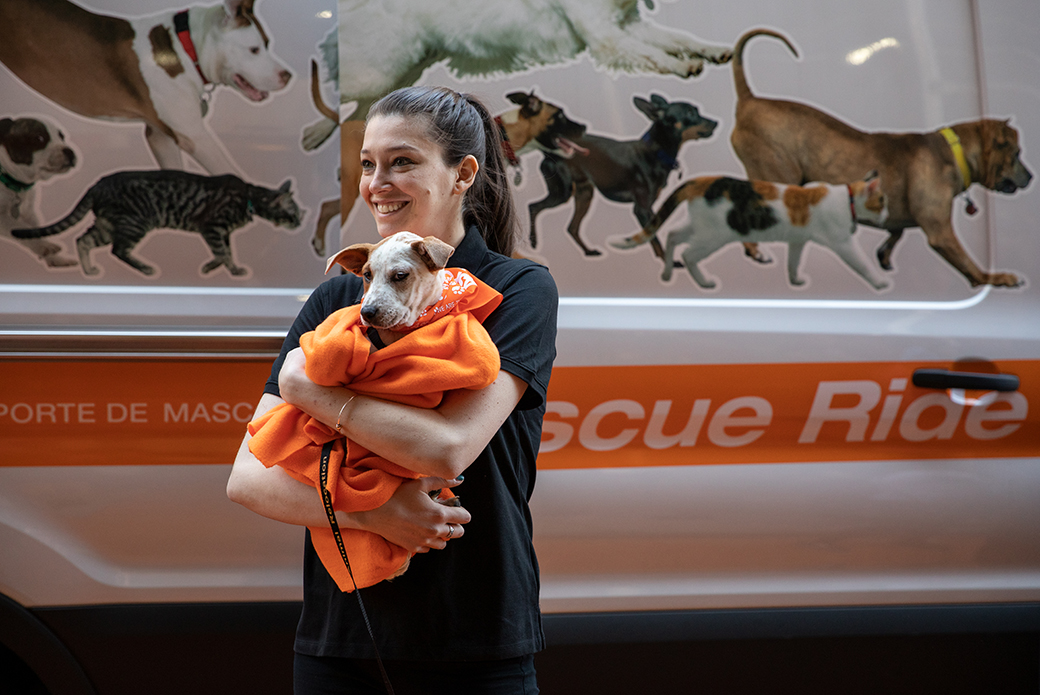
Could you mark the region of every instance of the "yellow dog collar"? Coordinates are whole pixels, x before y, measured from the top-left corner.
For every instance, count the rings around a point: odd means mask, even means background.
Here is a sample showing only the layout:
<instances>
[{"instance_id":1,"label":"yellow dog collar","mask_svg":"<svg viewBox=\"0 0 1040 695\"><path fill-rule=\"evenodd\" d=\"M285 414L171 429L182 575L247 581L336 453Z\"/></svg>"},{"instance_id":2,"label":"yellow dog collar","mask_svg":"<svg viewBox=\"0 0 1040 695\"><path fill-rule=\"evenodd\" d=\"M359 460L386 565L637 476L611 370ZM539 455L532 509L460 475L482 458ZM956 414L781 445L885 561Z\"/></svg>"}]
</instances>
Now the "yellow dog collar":
<instances>
[{"instance_id":1,"label":"yellow dog collar","mask_svg":"<svg viewBox=\"0 0 1040 695\"><path fill-rule=\"evenodd\" d=\"M969 188L972 181L969 167L966 160L962 146L958 137L954 131L950 128L943 128L941 133L948 143L952 151L957 165L962 177L965 191Z\"/></svg>"}]
</instances>

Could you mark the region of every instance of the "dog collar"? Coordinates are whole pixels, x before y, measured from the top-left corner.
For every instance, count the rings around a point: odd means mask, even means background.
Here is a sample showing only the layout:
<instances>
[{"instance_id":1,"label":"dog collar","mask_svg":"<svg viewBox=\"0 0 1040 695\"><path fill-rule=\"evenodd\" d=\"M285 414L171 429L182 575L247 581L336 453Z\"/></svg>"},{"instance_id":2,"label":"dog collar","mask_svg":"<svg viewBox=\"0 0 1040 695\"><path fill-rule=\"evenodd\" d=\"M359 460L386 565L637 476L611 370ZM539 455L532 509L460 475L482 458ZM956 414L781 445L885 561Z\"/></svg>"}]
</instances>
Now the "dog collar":
<instances>
[{"instance_id":1,"label":"dog collar","mask_svg":"<svg viewBox=\"0 0 1040 695\"><path fill-rule=\"evenodd\" d=\"M209 81L204 74L199 64L195 47L190 34L188 18L188 10L184 10L174 15L174 27L182 46L187 54L191 59L204 85L209 84Z\"/></svg>"},{"instance_id":2,"label":"dog collar","mask_svg":"<svg viewBox=\"0 0 1040 695\"><path fill-rule=\"evenodd\" d=\"M963 148L959 139L955 132L950 128L945 128L940 131L949 145L953 153L957 165L962 177L964 188L966 191L972 182L970 170L964 154Z\"/></svg>"},{"instance_id":3,"label":"dog collar","mask_svg":"<svg viewBox=\"0 0 1040 695\"><path fill-rule=\"evenodd\" d=\"M663 149L656 149L655 153L657 160L666 166L669 171L677 169L681 166L677 158L669 155ZM650 131L648 131L642 136L641 141L648 146L653 146L653 143Z\"/></svg>"},{"instance_id":4,"label":"dog collar","mask_svg":"<svg viewBox=\"0 0 1040 695\"><path fill-rule=\"evenodd\" d=\"M520 162L510 142L504 125L500 116L496 116L494 120L499 129L502 148L509 164L513 166L519 166Z\"/></svg>"},{"instance_id":5,"label":"dog collar","mask_svg":"<svg viewBox=\"0 0 1040 695\"><path fill-rule=\"evenodd\" d=\"M28 183L22 182L12 177L0 167L0 183L1 183L10 190L16 193L22 193L32 188L35 184L35 182Z\"/></svg>"}]
</instances>

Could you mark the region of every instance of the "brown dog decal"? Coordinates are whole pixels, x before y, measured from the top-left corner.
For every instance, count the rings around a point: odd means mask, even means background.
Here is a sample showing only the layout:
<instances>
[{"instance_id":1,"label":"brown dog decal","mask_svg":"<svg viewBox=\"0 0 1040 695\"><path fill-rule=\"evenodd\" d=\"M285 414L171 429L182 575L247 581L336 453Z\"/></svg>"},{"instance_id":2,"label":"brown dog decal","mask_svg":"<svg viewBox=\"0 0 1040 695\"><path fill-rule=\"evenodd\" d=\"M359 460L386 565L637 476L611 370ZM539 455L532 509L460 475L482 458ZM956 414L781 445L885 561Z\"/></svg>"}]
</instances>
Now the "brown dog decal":
<instances>
[{"instance_id":1,"label":"brown dog decal","mask_svg":"<svg viewBox=\"0 0 1040 695\"><path fill-rule=\"evenodd\" d=\"M1014 273L982 271L955 235L952 222L952 201L974 182L994 191L1010 194L1028 185L1032 175L1020 160L1019 134L1006 120L980 119L925 133L868 133L859 130L815 108L799 102L756 97L746 83L742 58L743 49L751 38L762 35L781 39L796 56L797 52L785 36L770 30L756 29L743 34L735 47L732 64L737 97L736 120L730 141L749 178L792 184L820 181L834 184L854 182L866 170L879 170L890 213L883 226L891 236L876 252L883 268L891 270L891 253L906 227L921 227L930 246L976 286L986 284L1016 288L1021 282Z\"/></svg>"}]
</instances>

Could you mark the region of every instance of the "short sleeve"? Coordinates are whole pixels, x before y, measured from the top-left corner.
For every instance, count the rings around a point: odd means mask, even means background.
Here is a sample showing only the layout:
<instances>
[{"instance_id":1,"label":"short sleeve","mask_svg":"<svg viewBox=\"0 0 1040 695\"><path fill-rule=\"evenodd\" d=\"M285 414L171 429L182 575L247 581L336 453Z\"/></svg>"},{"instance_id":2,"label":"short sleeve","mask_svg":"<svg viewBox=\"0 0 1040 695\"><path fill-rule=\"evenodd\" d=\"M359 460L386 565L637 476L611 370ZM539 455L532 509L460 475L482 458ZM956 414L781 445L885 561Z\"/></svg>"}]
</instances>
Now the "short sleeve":
<instances>
[{"instance_id":1,"label":"short sleeve","mask_svg":"<svg viewBox=\"0 0 1040 695\"><path fill-rule=\"evenodd\" d=\"M532 263L524 263L507 282L495 288L504 294L502 304L485 320L484 325L500 353L502 369L525 381L529 386L519 405L520 410L540 407L545 401L552 365L556 355L556 340L558 305L558 292L554 281L546 267Z\"/></svg>"}]
</instances>

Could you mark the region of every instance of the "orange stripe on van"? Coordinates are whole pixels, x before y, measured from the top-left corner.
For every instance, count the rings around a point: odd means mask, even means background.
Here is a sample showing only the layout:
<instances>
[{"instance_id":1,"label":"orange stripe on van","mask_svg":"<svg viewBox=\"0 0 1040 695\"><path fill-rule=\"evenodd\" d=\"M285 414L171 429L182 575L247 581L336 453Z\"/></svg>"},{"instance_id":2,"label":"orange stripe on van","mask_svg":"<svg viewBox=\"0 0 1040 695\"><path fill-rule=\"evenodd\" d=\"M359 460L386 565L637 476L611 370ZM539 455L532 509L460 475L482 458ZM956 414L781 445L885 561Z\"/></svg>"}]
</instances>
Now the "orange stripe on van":
<instances>
[{"instance_id":1,"label":"orange stripe on van","mask_svg":"<svg viewBox=\"0 0 1040 695\"><path fill-rule=\"evenodd\" d=\"M916 388L909 382L915 368L952 368L948 363L890 362L818 364L704 365L555 368L553 373L539 465L543 469L605 468L646 466L902 459L1040 457L1040 360L998 362L999 371L1020 376L1021 390L1012 394L988 394L980 405L960 405L945 392ZM9 360L0 360L0 466L226 464L232 462L270 368L269 360Z\"/></svg>"},{"instance_id":2,"label":"orange stripe on van","mask_svg":"<svg viewBox=\"0 0 1040 695\"><path fill-rule=\"evenodd\" d=\"M910 382L915 368L952 368L948 363L876 363L583 367L554 370L539 465L542 469L750 463L842 461L888 459L1040 457L1040 361L1007 361L996 364L1000 371L1020 376L1020 391L1009 394L964 394L983 401L976 406L957 404L947 392L914 387Z\"/></svg>"}]
</instances>

